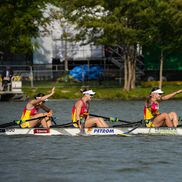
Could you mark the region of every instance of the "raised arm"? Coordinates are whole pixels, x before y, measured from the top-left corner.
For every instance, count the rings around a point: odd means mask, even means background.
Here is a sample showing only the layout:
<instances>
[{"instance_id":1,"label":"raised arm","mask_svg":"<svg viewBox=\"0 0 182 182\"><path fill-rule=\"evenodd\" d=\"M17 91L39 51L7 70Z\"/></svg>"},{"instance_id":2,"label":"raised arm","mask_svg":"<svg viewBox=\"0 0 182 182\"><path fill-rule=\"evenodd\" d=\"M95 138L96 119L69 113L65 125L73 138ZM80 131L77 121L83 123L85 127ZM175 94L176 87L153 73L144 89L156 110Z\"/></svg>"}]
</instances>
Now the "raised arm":
<instances>
[{"instance_id":1,"label":"raised arm","mask_svg":"<svg viewBox=\"0 0 182 182\"><path fill-rule=\"evenodd\" d=\"M40 98L42 100L40 101L45 101L47 99L55 93L55 87L53 87L50 94L44 96Z\"/></svg>"},{"instance_id":2,"label":"raised arm","mask_svg":"<svg viewBox=\"0 0 182 182\"><path fill-rule=\"evenodd\" d=\"M53 87L51 91L51 93L39 98L40 99L35 100L37 99L31 101L31 104L34 105L35 105L39 103L44 101L50 97L55 93L55 87Z\"/></svg>"},{"instance_id":3,"label":"raised arm","mask_svg":"<svg viewBox=\"0 0 182 182\"><path fill-rule=\"evenodd\" d=\"M182 90L178 90L178 91L172 93L164 96L162 96L161 100L167 100L177 95L178 94L182 93Z\"/></svg>"}]
</instances>

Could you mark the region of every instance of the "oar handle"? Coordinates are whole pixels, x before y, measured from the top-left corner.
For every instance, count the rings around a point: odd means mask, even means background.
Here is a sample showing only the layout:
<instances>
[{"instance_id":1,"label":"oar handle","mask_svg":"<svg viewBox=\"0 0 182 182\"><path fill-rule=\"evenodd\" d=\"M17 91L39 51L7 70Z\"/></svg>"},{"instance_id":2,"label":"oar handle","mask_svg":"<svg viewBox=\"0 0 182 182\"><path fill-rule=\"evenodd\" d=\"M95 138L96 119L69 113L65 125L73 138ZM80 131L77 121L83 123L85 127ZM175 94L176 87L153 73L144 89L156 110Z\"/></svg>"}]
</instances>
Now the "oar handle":
<instances>
[{"instance_id":1,"label":"oar handle","mask_svg":"<svg viewBox=\"0 0 182 182\"><path fill-rule=\"evenodd\" d=\"M52 128L62 128L71 126L75 123L71 122L69 123L62 124L58 125L54 125L50 127Z\"/></svg>"},{"instance_id":2,"label":"oar handle","mask_svg":"<svg viewBox=\"0 0 182 182\"><path fill-rule=\"evenodd\" d=\"M48 116L46 114L45 116L35 117L37 118L32 118L25 120L14 120L14 122L16 122L20 121L20 123L23 122L28 122L29 121L42 119Z\"/></svg>"},{"instance_id":3,"label":"oar handle","mask_svg":"<svg viewBox=\"0 0 182 182\"><path fill-rule=\"evenodd\" d=\"M4 128L12 126L21 124L21 122L25 122L35 120L39 120L44 118L48 116L46 115L42 116L36 118L32 118L25 120L14 120L13 122L5 123L0 125L0 128ZM53 118L54 122L53 120L53 122L56 124L55 121ZM54 117L50 117L52 118Z\"/></svg>"},{"instance_id":4,"label":"oar handle","mask_svg":"<svg viewBox=\"0 0 182 182\"><path fill-rule=\"evenodd\" d=\"M106 119L110 121L110 119L113 117L109 117L98 115L89 113L91 114L88 115L96 117L100 117Z\"/></svg>"},{"instance_id":5,"label":"oar handle","mask_svg":"<svg viewBox=\"0 0 182 182\"><path fill-rule=\"evenodd\" d=\"M129 124L141 123L142 121L142 120L134 122L133 121L129 121L118 119L117 117L113 118L115 117L108 117L94 114L90 114L90 116L99 117L106 119L112 122L121 122Z\"/></svg>"}]
</instances>

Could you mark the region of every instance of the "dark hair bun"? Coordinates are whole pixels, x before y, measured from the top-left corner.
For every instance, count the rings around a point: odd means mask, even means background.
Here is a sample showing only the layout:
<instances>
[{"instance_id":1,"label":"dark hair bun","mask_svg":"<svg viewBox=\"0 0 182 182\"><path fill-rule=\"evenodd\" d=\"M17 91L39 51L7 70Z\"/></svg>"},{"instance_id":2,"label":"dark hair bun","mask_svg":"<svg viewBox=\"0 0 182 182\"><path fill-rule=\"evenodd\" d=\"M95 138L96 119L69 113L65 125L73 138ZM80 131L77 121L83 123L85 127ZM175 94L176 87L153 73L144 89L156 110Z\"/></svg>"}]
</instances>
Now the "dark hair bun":
<instances>
[{"instance_id":1,"label":"dark hair bun","mask_svg":"<svg viewBox=\"0 0 182 182\"><path fill-rule=\"evenodd\" d=\"M152 87L151 93L154 91L159 89L159 87L154 87L153 89Z\"/></svg>"},{"instance_id":2,"label":"dark hair bun","mask_svg":"<svg viewBox=\"0 0 182 182\"><path fill-rule=\"evenodd\" d=\"M88 86L85 86L81 88L80 91L82 93L90 89L89 88Z\"/></svg>"},{"instance_id":3,"label":"dark hair bun","mask_svg":"<svg viewBox=\"0 0 182 182\"><path fill-rule=\"evenodd\" d=\"M42 93L39 93L33 97L36 99L38 97L42 97L46 95Z\"/></svg>"}]
</instances>

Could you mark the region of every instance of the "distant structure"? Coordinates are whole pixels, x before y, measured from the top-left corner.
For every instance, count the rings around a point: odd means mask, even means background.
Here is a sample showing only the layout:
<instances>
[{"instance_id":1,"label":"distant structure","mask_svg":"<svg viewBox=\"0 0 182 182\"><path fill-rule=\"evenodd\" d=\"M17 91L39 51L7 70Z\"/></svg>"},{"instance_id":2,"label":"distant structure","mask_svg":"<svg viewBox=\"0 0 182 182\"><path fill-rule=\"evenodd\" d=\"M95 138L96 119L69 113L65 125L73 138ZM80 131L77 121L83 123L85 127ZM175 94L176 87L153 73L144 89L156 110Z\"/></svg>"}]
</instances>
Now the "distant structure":
<instances>
[{"instance_id":1,"label":"distant structure","mask_svg":"<svg viewBox=\"0 0 182 182\"><path fill-rule=\"evenodd\" d=\"M91 44L85 45L81 45L81 42L77 42L73 40L77 32L75 29L75 26L69 23L63 18L59 20L57 20L51 21L51 24L47 26L49 33L45 33L41 27L40 28L41 36L33 41L37 41L40 47L33 53L33 63L36 64L53 64L51 63L55 61L53 60L58 60L62 62L69 60L86 60L90 59L94 60L102 59L104 56L103 46L98 46ZM48 4L47 9L44 13L44 16L49 16L52 11L51 10L60 12L61 10L56 7L51 5L52 4Z\"/></svg>"}]
</instances>

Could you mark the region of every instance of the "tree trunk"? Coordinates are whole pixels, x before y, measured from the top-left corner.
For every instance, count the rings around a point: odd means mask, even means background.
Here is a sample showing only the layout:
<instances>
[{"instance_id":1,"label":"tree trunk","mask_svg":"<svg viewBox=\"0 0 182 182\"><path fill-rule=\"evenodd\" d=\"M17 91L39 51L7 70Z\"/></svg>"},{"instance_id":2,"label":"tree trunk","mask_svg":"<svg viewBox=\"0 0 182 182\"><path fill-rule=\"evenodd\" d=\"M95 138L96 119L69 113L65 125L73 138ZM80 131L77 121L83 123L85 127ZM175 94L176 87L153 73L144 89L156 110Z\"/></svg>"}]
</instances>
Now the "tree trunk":
<instances>
[{"instance_id":1,"label":"tree trunk","mask_svg":"<svg viewBox=\"0 0 182 182\"><path fill-rule=\"evenodd\" d=\"M128 62L128 81L127 90L128 92L131 88L132 72L132 62L131 57L129 57Z\"/></svg>"},{"instance_id":2,"label":"tree trunk","mask_svg":"<svg viewBox=\"0 0 182 182\"><path fill-rule=\"evenodd\" d=\"M137 49L136 51L137 47L138 46L134 46L134 48L132 56L132 76L131 85L131 89L135 89L136 77L136 59Z\"/></svg>"},{"instance_id":3,"label":"tree trunk","mask_svg":"<svg viewBox=\"0 0 182 182\"><path fill-rule=\"evenodd\" d=\"M67 45L67 38L65 38L65 52L64 57L65 65L64 63L65 69L66 74L68 71L68 62L67 49L68 48Z\"/></svg>"},{"instance_id":4,"label":"tree trunk","mask_svg":"<svg viewBox=\"0 0 182 182\"><path fill-rule=\"evenodd\" d=\"M132 76L131 85L131 89L135 89L136 75L136 59L134 58L132 62L132 69L131 67L132 71Z\"/></svg>"},{"instance_id":5,"label":"tree trunk","mask_svg":"<svg viewBox=\"0 0 182 182\"><path fill-rule=\"evenodd\" d=\"M125 58L124 61L124 90L128 91L135 88L136 77L135 73L136 75L136 59L135 50L132 50L131 48L131 50L127 52L127 55L123 58Z\"/></svg>"},{"instance_id":6,"label":"tree trunk","mask_svg":"<svg viewBox=\"0 0 182 182\"><path fill-rule=\"evenodd\" d=\"M127 63L127 58L128 57L124 56L124 90L127 90L128 78L128 69L127 66L128 68Z\"/></svg>"},{"instance_id":7,"label":"tree trunk","mask_svg":"<svg viewBox=\"0 0 182 182\"><path fill-rule=\"evenodd\" d=\"M163 52L161 49L160 65L160 73L159 77L160 79L159 84L159 88L163 89L162 88L163 76L163 63L164 59Z\"/></svg>"}]
</instances>

